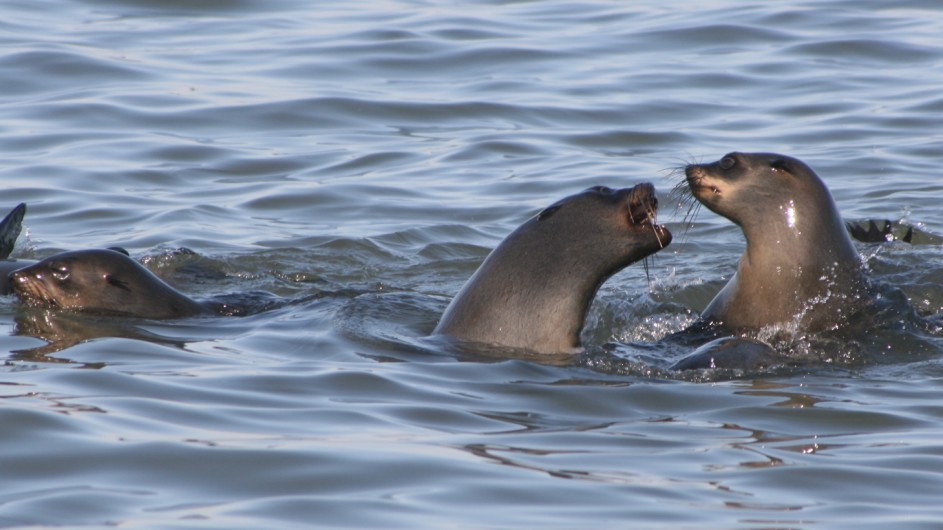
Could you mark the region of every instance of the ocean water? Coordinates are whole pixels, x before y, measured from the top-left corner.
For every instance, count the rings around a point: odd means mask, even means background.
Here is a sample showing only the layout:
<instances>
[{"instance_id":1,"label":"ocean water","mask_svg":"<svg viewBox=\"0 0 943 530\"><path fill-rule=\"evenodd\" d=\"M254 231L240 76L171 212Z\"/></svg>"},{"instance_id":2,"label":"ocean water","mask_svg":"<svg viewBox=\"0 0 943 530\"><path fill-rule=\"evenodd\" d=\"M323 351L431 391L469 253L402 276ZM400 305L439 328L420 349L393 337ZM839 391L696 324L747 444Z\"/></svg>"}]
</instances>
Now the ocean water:
<instances>
[{"instance_id":1,"label":"ocean water","mask_svg":"<svg viewBox=\"0 0 943 530\"><path fill-rule=\"evenodd\" d=\"M25 201L29 209L14 258L38 258L66 250L120 245L176 287L198 299L279 300L250 316L147 321L24 309L10 296L0 300L0 527L243 528L939 528L943 520L943 339L935 330L898 326L838 344L810 346L821 362L782 371L678 377L662 370L671 360L658 341L689 324L731 274L745 243L736 225L703 209L691 221L670 194L684 163L715 160L730 151L774 151L798 157L817 169L846 219L890 219L943 235L943 6L930 0L761 2L670 0L660 3L558 0L454 2L391 0L330 2L225 0L5 0L0 8L0 211ZM425 339L451 298L500 239L543 207L591 185L626 186L653 181L675 242L644 267L632 265L602 287L583 333L592 362L561 364L530 359L470 358L437 348ZM943 245L895 243L858 245L876 283L901 290L921 317L943 313Z\"/></svg>"}]
</instances>

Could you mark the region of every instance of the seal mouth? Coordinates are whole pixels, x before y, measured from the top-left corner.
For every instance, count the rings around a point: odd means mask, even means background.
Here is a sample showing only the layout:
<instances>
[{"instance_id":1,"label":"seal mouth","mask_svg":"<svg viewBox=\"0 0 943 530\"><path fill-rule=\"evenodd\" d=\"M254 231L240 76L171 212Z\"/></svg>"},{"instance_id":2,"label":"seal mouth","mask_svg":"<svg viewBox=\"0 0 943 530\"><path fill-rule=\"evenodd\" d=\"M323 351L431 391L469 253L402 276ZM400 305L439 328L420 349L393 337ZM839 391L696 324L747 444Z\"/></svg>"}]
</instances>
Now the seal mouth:
<instances>
[{"instance_id":1,"label":"seal mouth","mask_svg":"<svg viewBox=\"0 0 943 530\"><path fill-rule=\"evenodd\" d=\"M652 230L660 248L664 248L670 241L670 234L664 226L655 224L658 205L658 200L655 194L655 187L649 183L642 183L632 189L629 197L628 212L628 221L630 226L648 230Z\"/></svg>"},{"instance_id":2,"label":"seal mouth","mask_svg":"<svg viewBox=\"0 0 943 530\"><path fill-rule=\"evenodd\" d=\"M721 195L721 190L716 186L706 182L707 178L702 168L696 165L685 167L685 175L688 186L694 195L699 196L706 194Z\"/></svg>"},{"instance_id":3,"label":"seal mouth","mask_svg":"<svg viewBox=\"0 0 943 530\"><path fill-rule=\"evenodd\" d=\"M635 186L632 190L629 200L628 216L630 224L637 225L653 225L657 210L658 202L654 192L654 186L648 183Z\"/></svg>"}]
</instances>

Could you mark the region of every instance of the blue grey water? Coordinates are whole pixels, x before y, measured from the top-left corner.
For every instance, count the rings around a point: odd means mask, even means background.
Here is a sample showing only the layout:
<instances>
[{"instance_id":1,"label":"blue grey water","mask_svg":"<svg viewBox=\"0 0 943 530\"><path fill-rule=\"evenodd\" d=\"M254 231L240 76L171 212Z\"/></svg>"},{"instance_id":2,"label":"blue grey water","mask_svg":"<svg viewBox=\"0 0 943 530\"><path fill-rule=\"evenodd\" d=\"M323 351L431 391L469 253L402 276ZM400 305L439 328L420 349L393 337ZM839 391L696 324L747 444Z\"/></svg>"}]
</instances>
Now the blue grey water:
<instances>
[{"instance_id":1,"label":"blue grey water","mask_svg":"<svg viewBox=\"0 0 943 530\"><path fill-rule=\"evenodd\" d=\"M341 2L218 0L5 0L0 7L0 210L27 202L26 226L13 256L33 259L66 250L119 245L194 298L273 296L290 302L253 315L154 322L25 310L7 296L0 307L0 526L163 528L939 528L943 515L943 339L908 327L820 352L818 365L779 372L677 378L659 370L658 340L688 324L731 274L744 244L738 227L702 208L689 228L669 193L683 163L716 160L728 151L774 151L796 156L818 170L847 219L890 219L943 235L943 5L934 0L669 1L547 0L521 1L352 0ZM625 186L654 181L675 242L645 268L635 264L604 285L589 318L584 341L597 363L560 364L523 359L465 358L423 342L451 297L502 237L545 205L592 185ZM894 243L858 245L875 281L902 289L921 316L943 312L943 246Z\"/></svg>"}]
</instances>

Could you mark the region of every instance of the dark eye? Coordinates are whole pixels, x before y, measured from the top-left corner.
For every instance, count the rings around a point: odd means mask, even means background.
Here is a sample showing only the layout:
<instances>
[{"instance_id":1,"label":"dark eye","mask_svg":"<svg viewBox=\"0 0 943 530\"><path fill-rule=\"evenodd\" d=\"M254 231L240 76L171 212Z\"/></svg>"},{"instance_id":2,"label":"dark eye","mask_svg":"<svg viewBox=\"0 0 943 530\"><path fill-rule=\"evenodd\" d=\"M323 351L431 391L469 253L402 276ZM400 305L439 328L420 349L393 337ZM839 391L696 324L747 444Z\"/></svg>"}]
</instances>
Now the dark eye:
<instances>
[{"instance_id":1,"label":"dark eye","mask_svg":"<svg viewBox=\"0 0 943 530\"><path fill-rule=\"evenodd\" d=\"M70 276L70 271L68 266L62 265L52 267L51 275L58 281L66 281Z\"/></svg>"},{"instance_id":2,"label":"dark eye","mask_svg":"<svg viewBox=\"0 0 943 530\"><path fill-rule=\"evenodd\" d=\"M726 156L719 161L719 167L723 170L728 170L732 168L736 163L736 159L730 156Z\"/></svg>"},{"instance_id":3,"label":"dark eye","mask_svg":"<svg viewBox=\"0 0 943 530\"><path fill-rule=\"evenodd\" d=\"M789 172L788 165L785 160L781 159L777 159L770 161L770 166L773 170Z\"/></svg>"},{"instance_id":4,"label":"dark eye","mask_svg":"<svg viewBox=\"0 0 943 530\"><path fill-rule=\"evenodd\" d=\"M589 188L589 190L590 191L601 193L609 194L613 193L613 189L606 186L596 186Z\"/></svg>"},{"instance_id":5,"label":"dark eye","mask_svg":"<svg viewBox=\"0 0 943 530\"><path fill-rule=\"evenodd\" d=\"M112 286L126 291L130 291L130 289L126 283L112 275L110 273L104 277L107 283Z\"/></svg>"}]
</instances>

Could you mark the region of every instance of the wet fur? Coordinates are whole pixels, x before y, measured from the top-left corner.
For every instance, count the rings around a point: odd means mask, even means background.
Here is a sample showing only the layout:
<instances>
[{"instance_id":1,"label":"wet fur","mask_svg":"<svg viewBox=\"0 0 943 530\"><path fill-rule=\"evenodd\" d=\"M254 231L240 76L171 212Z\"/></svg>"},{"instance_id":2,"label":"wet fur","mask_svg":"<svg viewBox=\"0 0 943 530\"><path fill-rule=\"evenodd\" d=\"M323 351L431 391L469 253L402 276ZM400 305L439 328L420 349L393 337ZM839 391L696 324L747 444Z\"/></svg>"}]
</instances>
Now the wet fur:
<instances>
[{"instance_id":1,"label":"wet fur","mask_svg":"<svg viewBox=\"0 0 943 530\"><path fill-rule=\"evenodd\" d=\"M25 304L33 306L66 309L106 314L158 319L176 318L210 312L209 307L193 300L174 289L127 255L113 249L98 249L61 253L11 273L10 281L13 291Z\"/></svg>"},{"instance_id":2,"label":"wet fur","mask_svg":"<svg viewBox=\"0 0 943 530\"><path fill-rule=\"evenodd\" d=\"M732 153L712 164L691 164L685 168L685 181L674 188L673 193L681 205L688 205L685 223L695 216L701 203L740 226L747 240L747 245L735 275L701 314L704 320L732 329L754 329L770 326L792 325L813 331L838 326L865 303L868 283L857 254L827 188L812 169L797 159L769 153L746 154ZM721 169L724 160L733 160L733 168ZM692 189L702 186L699 197Z\"/></svg>"},{"instance_id":3,"label":"wet fur","mask_svg":"<svg viewBox=\"0 0 943 530\"><path fill-rule=\"evenodd\" d=\"M651 223L655 213L654 188L649 185L640 185L633 189L616 190L600 187L590 189L557 202L526 222L513 232L490 254L449 305L434 332L468 342L490 344L542 353L571 353L580 349L579 337L587 309L601 284L619 270L656 252L670 243L672 237L668 231ZM635 204L634 200L645 195L652 201Z\"/></svg>"}]
</instances>

